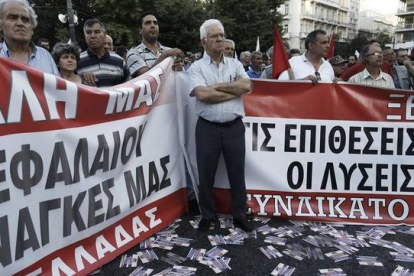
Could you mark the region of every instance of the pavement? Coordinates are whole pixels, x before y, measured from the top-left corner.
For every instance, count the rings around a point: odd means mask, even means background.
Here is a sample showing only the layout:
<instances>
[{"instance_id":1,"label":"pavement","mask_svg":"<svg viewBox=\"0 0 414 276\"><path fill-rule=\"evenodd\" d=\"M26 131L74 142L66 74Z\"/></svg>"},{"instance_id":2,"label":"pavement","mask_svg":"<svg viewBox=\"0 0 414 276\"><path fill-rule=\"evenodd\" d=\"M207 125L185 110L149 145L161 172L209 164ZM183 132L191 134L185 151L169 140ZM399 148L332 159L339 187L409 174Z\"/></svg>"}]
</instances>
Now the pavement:
<instances>
[{"instance_id":1,"label":"pavement","mask_svg":"<svg viewBox=\"0 0 414 276\"><path fill-rule=\"evenodd\" d=\"M229 270L224 270L221 275L352 275L370 275L374 276L389 275L414 275L414 228L406 226L344 225L297 221L291 221L272 218L267 222L262 218L257 221L251 221L254 227L258 230L244 239L238 233L244 234L240 230L230 236L230 228L220 228L230 226L232 220L225 216L221 218L221 223L216 219L214 229L207 232L199 232L192 225L190 221L196 222L199 212L193 209L174 223L172 228L161 234L165 236L175 234L182 238L191 239L188 246L180 246L175 244L171 250L162 249L158 247L141 249L139 244L104 266L100 272L94 275L129 275L138 268L132 267L120 267L121 256L131 257L139 252L152 249L158 259L145 263L139 260L138 266L145 270L152 269L151 276L174 267L168 263L181 262L177 265L195 268L195 273L185 274L186 269L181 270L182 274L166 273L158 275L218 275L204 260L204 264L196 260L168 261L168 254L174 253L185 259L192 248L209 250L215 247L209 240L209 234L212 241L240 243L243 244L221 244L214 252L225 252L222 258L215 256L219 265L228 262ZM260 249L272 246L271 252L276 258L269 259ZM339 269L336 273L320 269ZM167 242L171 242L171 238L158 239ZM274 271L278 265L281 272L277 274ZM210 265L214 266L215 262L210 259ZM393 272L398 268L400 272ZM158 243L147 242L153 245Z\"/></svg>"}]
</instances>

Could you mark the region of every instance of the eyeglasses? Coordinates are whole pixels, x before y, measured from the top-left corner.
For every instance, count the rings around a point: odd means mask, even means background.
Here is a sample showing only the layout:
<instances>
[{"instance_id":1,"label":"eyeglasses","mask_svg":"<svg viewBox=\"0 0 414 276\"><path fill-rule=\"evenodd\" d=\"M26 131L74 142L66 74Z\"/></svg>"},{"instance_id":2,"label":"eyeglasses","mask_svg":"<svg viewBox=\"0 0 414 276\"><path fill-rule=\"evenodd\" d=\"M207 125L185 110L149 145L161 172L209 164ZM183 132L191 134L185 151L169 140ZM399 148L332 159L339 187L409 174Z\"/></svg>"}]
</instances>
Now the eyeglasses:
<instances>
[{"instance_id":1,"label":"eyeglasses","mask_svg":"<svg viewBox=\"0 0 414 276\"><path fill-rule=\"evenodd\" d=\"M365 55L367 56L367 57L372 55L377 56L381 55L382 57L382 53L380 52L375 52L373 53Z\"/></svg>"},{"instance_id":2,"label":"eyeglasses","mask_svg":"<svg viewBox=\"0 0 414 276\"><path fill-rule=\"evenodd\" d=\"M321 81L321 77L319 72L316 71L315 74L317 81Z\"/></svg>"}]
</instances>

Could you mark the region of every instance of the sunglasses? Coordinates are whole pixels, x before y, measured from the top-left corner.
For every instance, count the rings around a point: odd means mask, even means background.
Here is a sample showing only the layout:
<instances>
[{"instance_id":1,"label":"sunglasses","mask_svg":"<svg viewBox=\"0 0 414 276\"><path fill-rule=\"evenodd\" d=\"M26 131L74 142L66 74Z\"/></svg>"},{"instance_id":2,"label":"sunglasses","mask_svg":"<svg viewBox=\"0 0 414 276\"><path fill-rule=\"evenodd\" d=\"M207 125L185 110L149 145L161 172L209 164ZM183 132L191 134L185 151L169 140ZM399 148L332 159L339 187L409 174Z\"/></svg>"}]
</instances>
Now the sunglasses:
<instances>
[{"instance_id":1,"label":"sunglasses","mask_svg":"<svg viewBox=\"0 0 414 276\"><path fill-rule=\"evenodd\" d=\"M316 71L315 74L317 81L321 81L321 77L319 72Z\"/></svg>"}]
</instances>

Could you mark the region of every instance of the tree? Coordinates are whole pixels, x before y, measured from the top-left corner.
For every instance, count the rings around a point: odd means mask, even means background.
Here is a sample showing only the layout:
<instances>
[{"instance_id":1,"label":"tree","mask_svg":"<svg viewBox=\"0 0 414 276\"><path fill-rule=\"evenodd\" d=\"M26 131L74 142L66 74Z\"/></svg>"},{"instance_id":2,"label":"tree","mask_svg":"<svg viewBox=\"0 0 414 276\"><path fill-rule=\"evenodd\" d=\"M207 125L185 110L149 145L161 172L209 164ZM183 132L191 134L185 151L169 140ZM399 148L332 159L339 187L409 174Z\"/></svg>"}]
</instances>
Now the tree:
<instances>
[{"instance_id":1,"label":"tree","mask_svg":"<svg viewBox=\"0 0 414 276\"><path fill-rule=\"evenodd\" d=\"M276 10L284 1L280 0L263 0L249 1L227 0L211 0L206 2L206 9L212 11L215 3L216 7L216 13L217 17L223 24L225 28L227 36L236 42L236 47L239 52L246 50L253 51L256 47L257 35L260 39L261 50L266 51L269 47L273 45L273 25L281 23L282 17Z\"/></svg>"},{"instance_id":2,"label":"tree","mask_svg":"<svg viewBox=\"0 0 414 276\"><path fill-rule=\"evenodd\" d=\"M124 45L130 47L137 45L140 38L138 32L138 17L144 12L154 12L157 16L160 26L160 43L170 47L178 47L185 51L201 51L199 35L199 28L203 21L212 17L214 4L212 0L125 0L121 1L115 0L72 0L74 10L80 20L76 28L76 37L81 48L86 49L82 27L85 21L90 18L96 18L103 22L109 34L114 40L114 46ZM275 11L283 0L263 0L249 1L227 0L215 0L217 18L222 21L229 38L234 39L238 50L255 50L256 37L260 37L261 47L264 51L273 44L273 25L281 22L281 16ZM39 26L35 31L34 40L40 37L48 38L52 44L61 41L69 41L68 25L58 22L58 13L66 14L66 0L32 0L32 4L38 16Z\"/></svg>"}]
</instances>

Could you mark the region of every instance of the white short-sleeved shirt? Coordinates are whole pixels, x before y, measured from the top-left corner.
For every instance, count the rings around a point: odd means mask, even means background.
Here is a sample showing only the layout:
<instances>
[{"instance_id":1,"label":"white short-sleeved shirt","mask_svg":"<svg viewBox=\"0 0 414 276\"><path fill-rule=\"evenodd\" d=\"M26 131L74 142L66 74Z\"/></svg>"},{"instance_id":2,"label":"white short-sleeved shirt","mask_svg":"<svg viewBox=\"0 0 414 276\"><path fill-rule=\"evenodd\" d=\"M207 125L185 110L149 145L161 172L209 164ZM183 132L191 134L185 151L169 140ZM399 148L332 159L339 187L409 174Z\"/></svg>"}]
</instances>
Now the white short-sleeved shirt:
<instances>
[{"instance_id":1,"label":"white short-sleeved shirt","mask_svg":"<svg viewBox=\"0 0 414 276\"><path fill-rule=\"evenodd\" d=\"M308 61L305 54L290 58L289 61L291 68L293 72L294 78L296 80L302 79L310 75L315 76L316 71L312 63ZM322 82L323 81L333 81L334 77L335 77L333 69L329 62L322 58L321 60L322 64L318 71ZM287 70L279 76L278 80L289 80L289 76Z\"/></svg>"},{"instance_id":2,"label":"white short-sleeved shirt","mask_svg":"<svg viewBox=\"0 0 414 276\"><path fill-rule=\"evenodd\" d=\"M198 86L209 86L217 83L232 82L242 78L250 79L245 71L243 65L237 60L233 58L222 57L218 67L208 54L205 52L202 59L195 62L190 68L189 72L191 92ZM242 117L245 115L242 97L237 97L237 98L224 102L211 104L202 102L197 100L196 103L196 112L198 116L200 116L209 121L223 123L232 121L238 117Z\"/></svg>"},{"instance_id":3,"label":"white short-sleeved shirt","mask_svg":"<svg viewBox=\"0 0 414 276\"><path fill-rule=\"evenodd\" d=\"M351 83L360 84L379 87L386 88L394 89L395 88L393 79L389 74L385 73L380 70L380 75L376 78L375 78L370 74L366 68L363 71L351 77L348 82Z\"/></svg>"}]
</instances>

